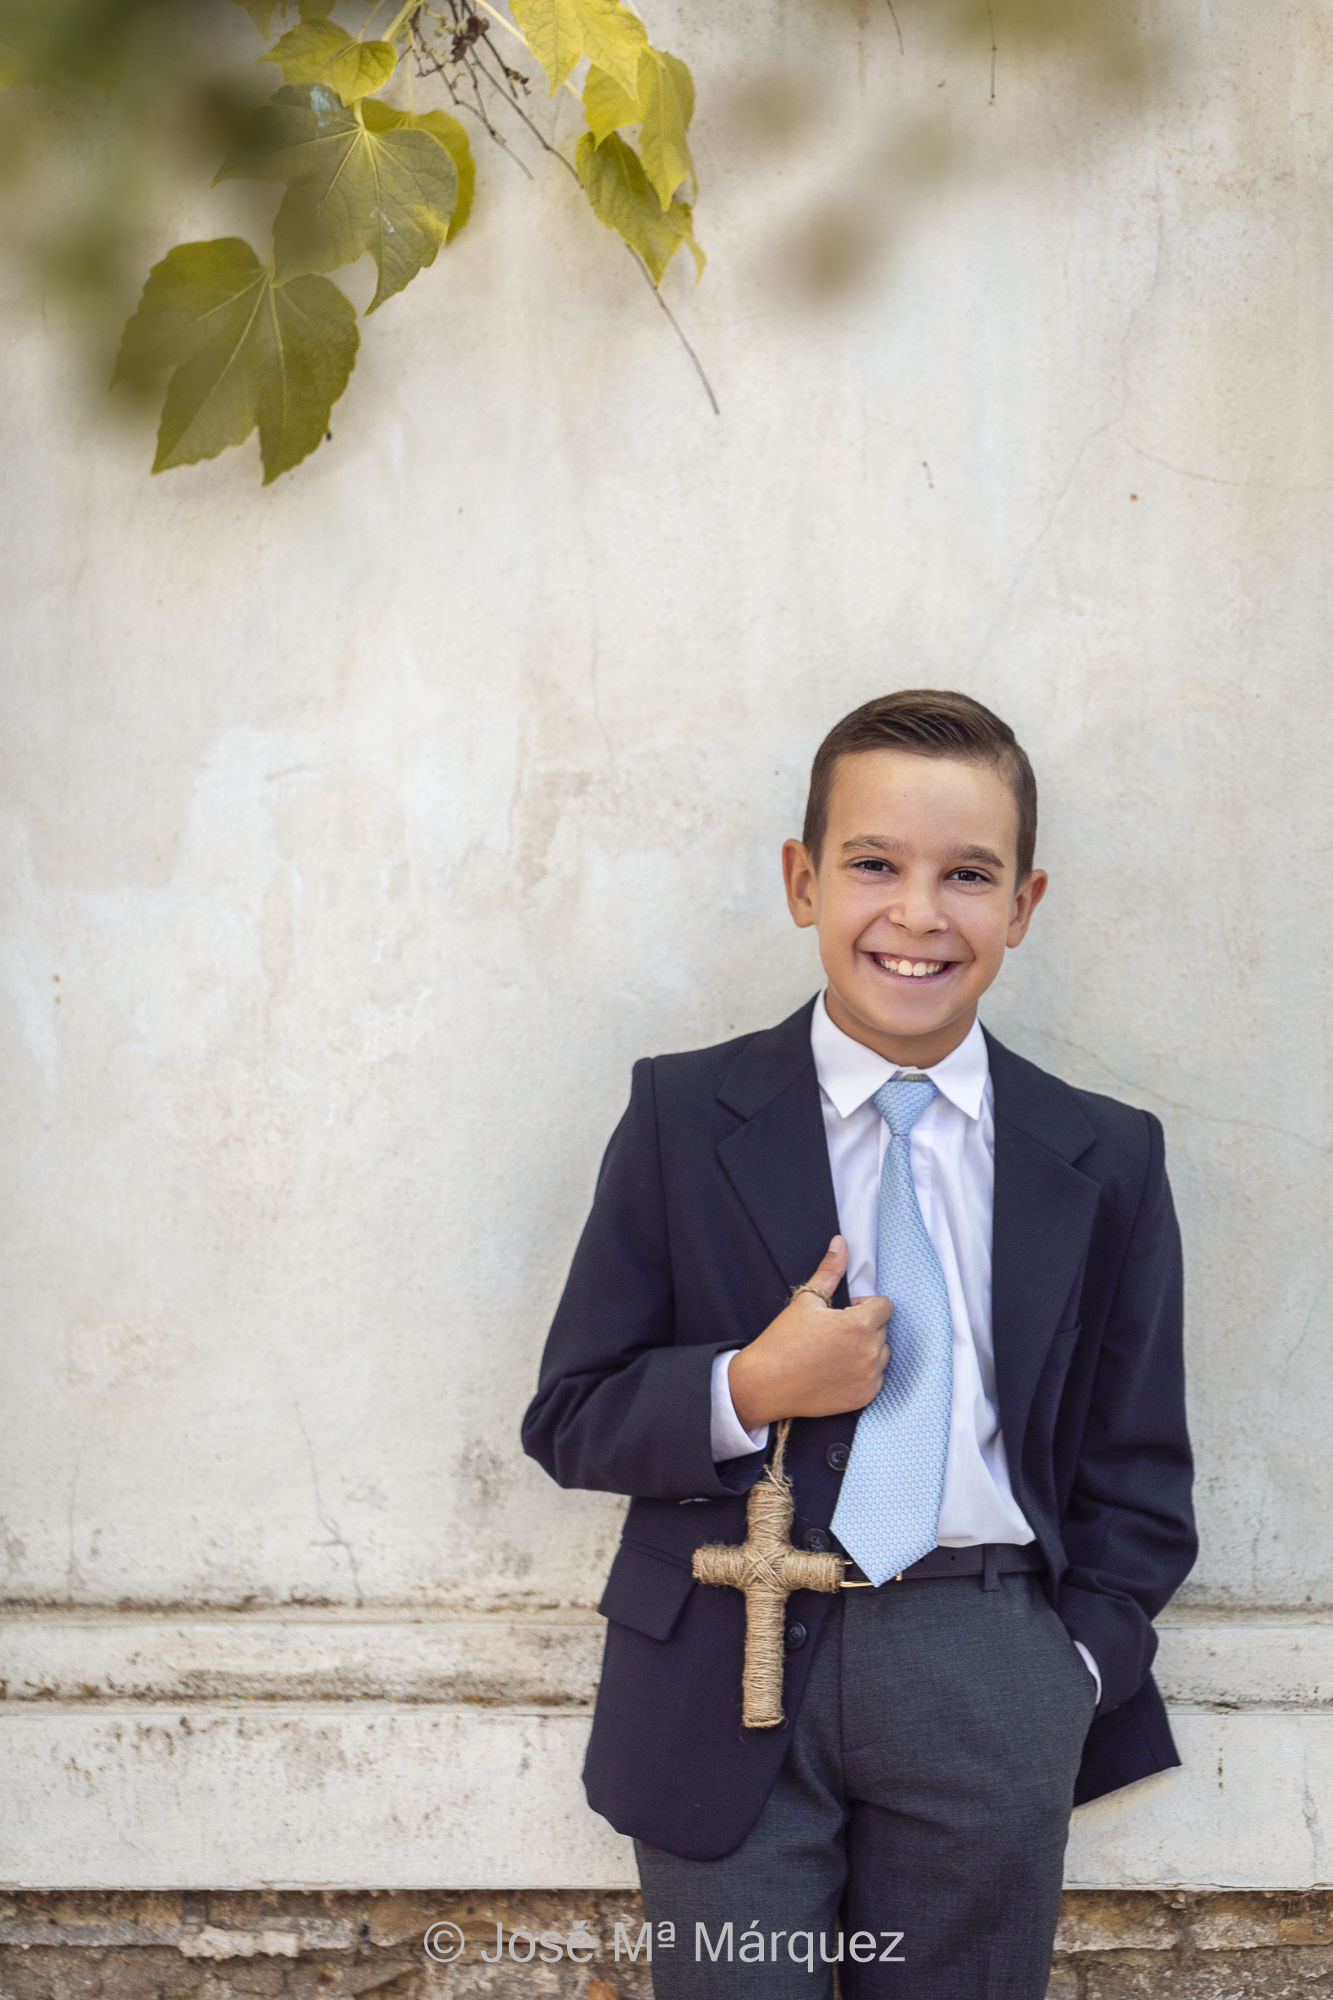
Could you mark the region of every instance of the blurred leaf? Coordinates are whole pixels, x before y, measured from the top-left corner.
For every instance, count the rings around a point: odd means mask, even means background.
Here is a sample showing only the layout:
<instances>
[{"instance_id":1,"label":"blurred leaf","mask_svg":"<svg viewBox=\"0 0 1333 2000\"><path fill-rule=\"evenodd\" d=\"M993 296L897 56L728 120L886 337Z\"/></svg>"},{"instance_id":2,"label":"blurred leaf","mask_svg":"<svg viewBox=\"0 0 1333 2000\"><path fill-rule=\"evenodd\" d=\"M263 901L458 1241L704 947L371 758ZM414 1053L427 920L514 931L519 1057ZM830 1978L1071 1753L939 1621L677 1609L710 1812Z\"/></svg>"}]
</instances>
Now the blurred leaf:
<instances>
[{"instance_id":1,"label":"blurred leaf","mask_svg":"<svg viewBox=\"0 0 1333 2000\"><path fill-rule=\"evenodd\" d=\"M470 216L475 187L476 169L467 133L461 122L441 110L415 115L381 103L376 108L376 124L382 128L399 127L427 131L444 146L453 160L458 179L457 197L445 238L446 243L453 240Z\"/></svg>"},{"instance_id":2,"label":"blurred leaf","mask_svg":"<svg viewBox=\"0 0 1333 2000\"><path fill-rule=\"evenodd\" d=\"M265 39L270 37L272 29L272 18L279 0L235 0L251 18ZM328 18L337 0L300 0L298 12L302 21L318 21ZM291 0L281 0L281 11L284 16L290 11ZM371 0L358 0L362 6L371 4Z\"/></svg>"},{"instance_id":3,"label":"blurred leaf","mask_svg":"<svg viewBox=\"0 0 1333 2000\"><path fill-rule=\"evenodd\" d=\"M77 79L106 94L117 84L130 58L144 58L160 24L151 20L149 0L0 0L0 85L63 85ZM167 49L171 46L170 35L162 38Z\"/></svg>"},{"instance_id":4,"label":"blurred leaf","mask_svg":"<svg viewBox=\"0 0 1333 2000\"><path fill-rule=\"evenodd\" d=\"M576 151L576 169L594 212L606 227L618 233L643 259L656 285L681 243L688 245L700 275L706 259L693 234L692 206L676 198L665 212L637 154L618 134L612 133L599 145L588 131L581 136Z\"/></svg>"},{"instance_id":5,"label":"blurred leaf","mask_svg":"<svg viewBox=\"0 0 1333 2000\"><path fill-rule=\"evenodd\" d=\"M19 87L39 80L42 74L43 32L36 6L29 0L4 0L0 7L0 87Z\"/></svg>"},{"instance_id":6,"label":"blurred leaf","mask_svg":"<svg viewBox=\"0 0 1333 2000\"><path fill-rule=\"evenodd\" d=\"M390 79L397 64L397 53L391 43L376 40L360 43L345 30L328 21L304 20L285 34L259 61L279 64L288 85L324 84L336 92L345 105L381 88Z\"/></svg>"},{"instance_id":7,"label":"blurred leaf","mask_svg":"<svg viewBox=\"0 0 1333 2000\"><path fill-rule=\"evenodd\" d=\"M638 73L638 96L642 111L640 150L643 166L665 211L682 181L693 177L693 164L686 133L694 112L694 86L688 66L670 54L648 46L641 54Z\"/></svg>"},{"instance_id":8,"label":"blurred leaf","mask_svg":"<svg viewBox=\"0 0 1333 2000\"><path fill-rule=\"evenodd\" d=\"M260 34L266 40L270 37L275 0L235 0L237 4L248 14Z\"/></svg>"},{"instance_id":9,"label":"blurred leaf","mask_svg":"<svg viewBox=\"0 0 1333 2000\"><path fill-rule=\"evenodd\" d=\"M459 195L459 176L449 147L431 131L429 120L397 111L372 98L349 110L326 86L285 87L257 111L216 178L257 178L287 183L287 190L273 227L280 275L288 276L299 270L326 271L371 253L378 269L378 285L368 311L373 311L433 261L448 233Z\"/></svg>"},{"instance_id":10,"label":"blurred leaf","mask_svg":"<svg viewBox=\"0 0 1333 2000\"><path fill-rule=\"evenodd\" d=\"M531 49L549 76L552 95L584 54L628 93L636 93L639 55L648 40L641 20L617 0L511 0L511 11Z\"/></svg>"},{"instance_id":11,"label":"blurred leaf","mask_svg":"<svg viewBox=\"0 0 1333 2000\"><path fill-rule=\"evenodd\" d=\"M241 238L226 238L177 246L150 272L138 310L127 325L113 380L138 379L171 368L153 471L211 458L259 430L265 485L303 460L324 438L332 406L346 387L359 345L355 310L328 278L307 275L281 284Z\"/></svg>"}]
</instances>

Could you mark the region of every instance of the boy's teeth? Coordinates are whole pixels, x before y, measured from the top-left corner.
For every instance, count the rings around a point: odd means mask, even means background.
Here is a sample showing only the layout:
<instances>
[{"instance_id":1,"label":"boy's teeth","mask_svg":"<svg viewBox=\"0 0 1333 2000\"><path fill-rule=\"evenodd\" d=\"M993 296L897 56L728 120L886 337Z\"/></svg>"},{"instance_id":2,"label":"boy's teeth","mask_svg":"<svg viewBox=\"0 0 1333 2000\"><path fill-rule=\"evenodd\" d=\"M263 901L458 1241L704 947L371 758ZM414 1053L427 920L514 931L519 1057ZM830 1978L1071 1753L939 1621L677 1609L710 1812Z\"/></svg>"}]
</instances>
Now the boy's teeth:
<instances>
[{"instance_id":1,"label":"boy's teeth","mask_svg":"<svg viewBox=\"0 0 1333 2000\"><path fill-rule=\"evenodd\" d=\"M879 954L879 963L903 976L916 977L929 976L942 970L945 962L912 961L903 959L895 959Z\"/></svg>"}]
</instances>

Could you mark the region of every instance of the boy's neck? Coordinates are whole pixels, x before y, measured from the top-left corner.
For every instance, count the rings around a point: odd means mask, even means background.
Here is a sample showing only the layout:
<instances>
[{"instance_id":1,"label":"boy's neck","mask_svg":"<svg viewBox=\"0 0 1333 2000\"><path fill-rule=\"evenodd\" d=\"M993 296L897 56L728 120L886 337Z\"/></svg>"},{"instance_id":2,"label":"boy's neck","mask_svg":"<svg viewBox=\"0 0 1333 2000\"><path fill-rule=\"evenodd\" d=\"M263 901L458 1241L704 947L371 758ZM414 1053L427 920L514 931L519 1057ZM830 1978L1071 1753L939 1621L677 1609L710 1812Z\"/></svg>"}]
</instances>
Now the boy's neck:
<instances>
[{"instance_id":1,"label":"boy's neck","mask_svg":"<svg viewBox=\"0 0 1333 2000\"><path fill-rule=\"evenodd\" d=\"M826 1010L832 1023L850 1038L868 1047L896 1066L904 1068L927 1069L942 1061L963 1043L976 1020L975 1007L962 1021L952 1021L932 1035L900 1037L881 1032L850 1014L831 987L826 987L824 997Z\"/></svg>"}]
</instances>

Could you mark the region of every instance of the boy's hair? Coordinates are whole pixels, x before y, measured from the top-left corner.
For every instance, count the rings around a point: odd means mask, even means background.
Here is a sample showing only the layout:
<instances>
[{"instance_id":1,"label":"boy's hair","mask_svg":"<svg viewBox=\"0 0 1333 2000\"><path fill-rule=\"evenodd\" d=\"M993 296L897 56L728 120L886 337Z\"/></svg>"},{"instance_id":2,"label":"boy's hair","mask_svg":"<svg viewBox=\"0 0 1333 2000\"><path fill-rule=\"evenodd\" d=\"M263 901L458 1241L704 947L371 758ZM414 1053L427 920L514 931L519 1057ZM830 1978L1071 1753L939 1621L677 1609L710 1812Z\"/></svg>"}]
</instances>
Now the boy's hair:
<instances>
[{"instance_id":1,"label":"boy's hair","mask_svg":"<svg viewBox=\"0 0 1333 2000\"><path fill-rule=\"evenodd\" d=\"M817 866L827 828L829 801L835 767L841 756L890 747L925 756L969 759L994 765L1011 787L1018 810L1017 879L1021 885L1033 868L1037 825L1037 789L1032 769L1011 728L986 707L967 695L947 690L901 690L869 701L840 720L820 744L812 766L802 841Z\"/></svg>"}]
</instances>

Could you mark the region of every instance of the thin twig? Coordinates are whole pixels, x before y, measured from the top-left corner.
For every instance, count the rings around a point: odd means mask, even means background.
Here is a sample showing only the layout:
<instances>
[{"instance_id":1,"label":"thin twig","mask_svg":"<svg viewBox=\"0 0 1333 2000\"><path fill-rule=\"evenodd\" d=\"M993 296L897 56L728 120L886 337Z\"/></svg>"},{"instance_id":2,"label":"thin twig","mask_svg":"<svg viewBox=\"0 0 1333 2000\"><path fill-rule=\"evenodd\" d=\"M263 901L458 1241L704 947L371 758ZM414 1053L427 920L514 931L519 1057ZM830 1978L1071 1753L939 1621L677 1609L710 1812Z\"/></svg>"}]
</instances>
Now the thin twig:
<instances>
[{"instance_id":1,"label":"thin twig","mask_svg":"<svg viewBox=\"0 0 1333 2000\"><path fill-rule=\"evenodd\" d=\"M477 0L477 4L501 26L517 39L529 56L536 60L530 45L518 29L487 0ZM575 97L576 101L582 103L579 93L566 78L561 87Z\"/></svg>"},{"instance_id":2,"label":"thin twig","mask_svg":"<svg viewBox=\"0 0 1333 2000\"><path fill-rule=\"evenodd\" d=\"M532 177L524 162L515 154L489 118L481 97L478 78L484 78L526 125L544 152L555 158L581 187L577 168L544 134L527 112L513 87L506 88L481 59L479 42L473 42L462 65L467 72L476 102L475 110L459 98L447 68L437 52L416 39L414 15L410 35L413 51L422 63L430 59L434 72L441 77L456 108L476 115L487 132ZM675 332L700 381L714 414L720 417L720 405L699 356L661 292L641 254L622 237L623 244ZM484 0L478 0L481 6L520 40L530 56L532 51L522 36ZM508 80L508 70L497 53L497 58Z\"/></svg>"},{"instance_id":3,"label":"thin twig","mask_svg":"<svg viewBox=\"0 0 1333 2000\"><path fill-rule=\"evenodd\" d=\"M989 103L994 104L996 100L996 66L997 48L992 0L986 0L987 12L991 35L991 49L990 92Z\"/></svg>"},{"instance_id":4,"label":"thin twig","mask_svg":"<svg viewBox=\"0 0 1333 2000\"><path fill-rule=\"evenodd\" d=\"M477 119L489 136L504 153L514 161L530 182L535 182L535 176L527 164L495 127L491 125L484 112L478 110L459 96L449 80L445 79L454 106L459 112Z\"/></svg>"},{"instance_id":5,"label":"thin twig","mask_svg":"<svg viewBox=\"0 0 1333 2000\"><path fill-rule=\"evenodd\" d=\"M475 117L495 144L511 158L529 180L533 181L535 177L525 161L514 150L486 113L475 78L472 74L470 65L466 65L477 104L469 104L460 96L446 67L434 50L413 40L413 49L423 74L433 73L441 79L456 110L471 117Z\"/></svg>"},{"instance_id":6,"label":"thin twig","mask_svg":"<svg viewBox=\"0 0 1333 2000\"><path fill-rule=\"evenodd\" d=\"M412 21L419 10L420 0L407 0L407 4L403 6L385 31L381 39L393 42L404 27Z\"/></svg>"},{"instance_id":7,"label":"thin twig","mask_svg":"<svg viewBox=\"0 0 1333 2000\"><path fill-rule=\"evenodd\" d=\"M576 168L545 136L517 99L507 99L511 108L522 120L545 151L559 161L578 183L579 177ZM481 73L487 77L493 88L499 88L488 71L482 68Z\"/></svg>"},{"instance_id":8,"label":"thin twig","mask_svg":"<svg viewBox=\"0 0 1333 2000\"><path fill-rule=\"evenodd\" d=\"M888 9L896 32L901 56L904 52L904 45L902 31L893 0L887 0Z\"/></svg>"},{"instance_id":9,"label":"thin twig","mask_svg":"<svg viewBox=\"0 0 1333 2000\"><path fill-rule=\"evenodd\" d=\"M706 393L714 414L720 417L720 406L698 355L652 277L651 273L639 252L626 242L625 247L640 269L647 284L676 333L692 364Z\"/></svg>"}]
</instances>

